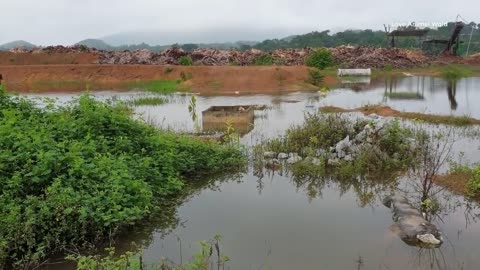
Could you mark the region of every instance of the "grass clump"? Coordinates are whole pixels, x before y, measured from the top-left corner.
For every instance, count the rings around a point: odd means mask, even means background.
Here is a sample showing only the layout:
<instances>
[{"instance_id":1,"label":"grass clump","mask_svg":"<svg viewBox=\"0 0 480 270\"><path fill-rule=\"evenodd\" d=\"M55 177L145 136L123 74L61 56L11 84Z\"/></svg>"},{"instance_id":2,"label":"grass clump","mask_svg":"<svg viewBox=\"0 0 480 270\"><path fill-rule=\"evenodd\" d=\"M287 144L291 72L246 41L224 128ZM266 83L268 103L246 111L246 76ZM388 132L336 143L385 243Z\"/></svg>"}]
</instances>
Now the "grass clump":
<instances>
[{"instance_id":1,"label":"grass clump","mask_svg":"<svg viewBox=\"0 0 480 270\"><path fill-rule=\"evenodd\" d=\"M472 166L453 163L450 167L449 175L443 177L443 181L440 183L444 185L467 195L474 198L480 198L480 165L472 165ZM454 180L456 176L461 176L461 181L456 181L460 183L450 183L446 180Z\"/></svg>"},{"instance_id":2,"label":"grass clump","mask_svg":"<svg viewBox=\"0 0 480 270\"><path fill-rule=\"evenodd\" d=\"M457 80L466 77L471 76L472 72L470 68L466 66L452 65L448 65L450 66L447 66L441 70L441 76L446 79L449 80Z\"/></svg>"},{"instance_id":3,"label":"grass clump","mask_svg":"<svg viewBox=\"0 0 480 270\"><path fill-rule=\"evenodd\" d=\"M185 178L201 174L221 172L229 168L238 168L245 158L237 148L208 143L159 130L130 117L125 107L96 101L90 95L83 95L75 102L63 107L57 107L50 103L43 109L26 99L7 95L0 88L0 182L0 262L0 268L31 268L50 255L65 253L71 250L91 249L112 238L151 215L155 211L161 211L160 203L179 193L186 183Z\"/></svg>"},{"instance_id":4,"label":"grass clump","mask_svg":"<svg viewBox=\"0 0 480 270\"><path fill-rule=\"evenodd\" d=\"M191 66L193 65L193 61L191 57L189 56L181 56L179 60L179 64L183 66Z\"/></svg>"},{"instance_id":5,"label":"grass clump","mask_svg":"<svg viewBox=\"0 0 480 270\"><path fill-rule=\"evenodd\" d=\"M143 89L147 91L158 93L167 94L173 93L181 90L181 87L178 81L174 80L148 80L146 81L136 81L129 83L129 86L133 88L138 88Z\"/></svg>"},{"instance_id":6,"label":"grass clump","mask_svg":"<svg viewBox=\"0 0 480 270\"><path fill-rule=\"evenodd\" d=\"M420 94L413 92L387 92L389 93L385 93L385 96L390 98L393 99L407 99L405 100L412 99L424 99L424 97Z\"/></svg>"},{"instance_id":7,"label":"grass clump","mask_svg":"<svg viewBox=\"0 0 480 270\"><path fill-rule=\"evenodd\" d=\"M323 168L312 170L316 172L328 172L330 165L328 161L336 160L334 173L344 177L352 177L358 175L376 175L401 170L413 165L417 154L412 142L419 134L411 129L400 125L398 121L392 121L379 126L374 122L361 119L356 120L336 114L326 114L317 113L305 115L305 124L289 128L284 137L267 141L262 147L267 151L289 153L298 153L306 161L310 158L316 158L316 163ZM351 160L338 159L335 153L337 144L348 136L352 145L345 151L345 155L351 155ZM367 125L370 133L366 133ZM300 170L304 173L310 170ZM295 166L302 169L301 165Z\"/></svg>"},{"instance_id":8,"label":"grass clump","mask_svg":"<svg viewBox=\"0 0 480 270\"><path fill-rule=\"evenodd\" d=\"M320 86L323 84L325 76L318 70L314 69L309 69L308 72L309 77L308 78L306 81L308 83L316 86Z\"/></svg>"},{"instance_id":9,"label":"grass clump","mask_svg":"<svg viewBox=\"0 0 480 270\"><path fill-rule=\"evenodd\" d=\"M140 270L144 269L157 270L206 270L213 269L213 265L217 265L218 269L225 269L225 265L230 259L220 251L220 244L221 236L217 235L212 240L199 242L200 250L193 257L190 261L181 265L174 265L166 260L161 260L161 262L151 265L146 265L144 264L141 256L132 252L128 252L120 256L115 256L115 251L113 248L107 249L108 255L103 257L99 256L70 256L69 259L77 263L77 270L132 270Z\"/></svg>"},{"instance_id":10,"label":"grass clump","mask_svg":"<svg viewBox=\"0 0 480 270\"><path fill-rule=\"evenodd\" d=\"M314 51L309 55L305 58L305 64L310 67L314 67L319 69L322 70L329 67L333 66L334 62L331 52L327 49L323 48Z\"/></svg>"},{"instance_id":11,"label":"grass clump","mask_svg":"<svg viewBox=\"0 0 480 270\"><path fill-rule=\"evenodd\" d=\"M146 97L136 98L126 103L130 104L128 105L139 106L157 106L162 105L168 103L168 99L167 99L164 97L156 97L152 96L150 97Z\"/></svg>"}]
</instances>

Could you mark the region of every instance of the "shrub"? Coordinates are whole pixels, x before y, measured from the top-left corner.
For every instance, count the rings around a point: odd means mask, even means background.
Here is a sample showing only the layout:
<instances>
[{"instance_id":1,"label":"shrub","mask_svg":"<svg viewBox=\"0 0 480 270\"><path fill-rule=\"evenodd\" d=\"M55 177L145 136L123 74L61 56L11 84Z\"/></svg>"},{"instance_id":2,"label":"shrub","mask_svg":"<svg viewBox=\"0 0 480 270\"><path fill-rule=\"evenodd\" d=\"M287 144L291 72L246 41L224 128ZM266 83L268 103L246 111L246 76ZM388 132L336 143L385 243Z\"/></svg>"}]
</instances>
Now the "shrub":
<instances>
[{"instance_id":1,"label":"shrub","mask_svg":"<svg viewBox=\"0 0 480 270\"><path fill-rule=\"evenodd\" d=\"M0 89L0 194L0 268L18 268L31 267L50 254L65 252L73 248L88 249L116 235L150 215L167 196L177 194L185 184L182 177L220 171L237 166L243 162L242 154L234 148L208 143L158 130L144 123L130 118L125 107L100 102L87 95L81 96L78 101L65 107L56 107L49 103L43 110L25 98L8 96Z\"/></svg>"},{"instance_id":2,"label":"shrub","mask_svg":"<svg viewBox=\"0 0 480 270\"><path fill-rule=\"evenodd\" d=\"M471 197L476 197L480 196L480 165L478 165L475 167L470 169L470 172L471 176L467 183L467 191L468 195L473 196Z\"/></svg>"},{"instance_id":3,"label":"shrub","mask_svg":"<svg viewBox=\"0 0 480 270\"><path fill-rule=\"evenodd\" d=\"M179 64L183 66L191 66L193 65L193 61L191 57L189 56L181 56L179 60Z\"/></svg>"},{"instance_id":4,"label":"shrub","mask_svg":"<svg viewBox=\"0 0 480 270\"><path fill-rule=\"evenodd\" d=\"M327 49L323 48L314 51L309 55L305 58L305 64L310 67L314 67L322 70L328 67L333 66L334 62L331 52Z\"/></svg>"},{"instance_id":5,"label":"shrub","mask_svg":"<svg viewBox=\"0 0 480 270\"><path fill-rule=\"evenodd\" d=\"M255 58L254 63L254 65L261 66L269 66L274 65L274 63L275 61L273 56L269 54L263 54Z\"/></svg>"},{"instance_id":6,"label":"shrub","mask_svg":"<svg viewBox=\"0 0 480 270\"><path fill-rule=\"evenodd\" d=\"M314 69L310 69L309 71L308 69L309 77L307 80L307 82L311 84L316 86L320 86L323 84L324 80L324 75L318 70Z\"/></svg>"},{"instance_id":7,"label":"shrub","mask_svg":"<svg viewBox=\"0 0 480 270\"><path fill-rule=\"evenodd\" d=\"M450 65L446 67L441 71L441 76L446 79L449 80L456 80L461 79L461 78L470 76L472 73L470 69L467 67Z\"/></svg>"}]
</instances>

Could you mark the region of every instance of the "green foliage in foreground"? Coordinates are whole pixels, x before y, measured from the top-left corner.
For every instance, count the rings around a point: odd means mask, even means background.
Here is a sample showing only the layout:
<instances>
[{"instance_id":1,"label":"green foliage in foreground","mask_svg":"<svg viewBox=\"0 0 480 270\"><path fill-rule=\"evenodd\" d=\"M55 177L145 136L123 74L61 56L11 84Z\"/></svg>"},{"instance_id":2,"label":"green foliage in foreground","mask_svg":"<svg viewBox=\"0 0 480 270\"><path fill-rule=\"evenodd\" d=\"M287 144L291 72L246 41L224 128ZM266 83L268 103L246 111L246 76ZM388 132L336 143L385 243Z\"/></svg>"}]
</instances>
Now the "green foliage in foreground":
<instances>
[{"instance_id":1,"label":"green foliage in foreground","mask_svg":"<svg viewBox=\"0 0 480 270\"><path fill-rule=\"evenodd\" d=\"M120 256L115 256L115 249L107 249L109 254L105 257L95 256L70 256L69 259L75 261L77 264L77 270L140 270L144 269L155 270L195 270L224 269L225 265L230 259L220 252L220 242L221 236L215 236L214 240L199 242L201 250L193 256L191 261L183 265L173 266L166 261L164 261L158 264L148 266L143 264L141 257L131 252L128 252Z\"/></svg>"},{"instance_id":2,"label":"green foliage in foreground","mask_svg":"<svg viewBox=\"0 0 480 270\"><path fill-rule=\"evenodd\" d=\"M89 249L116 235L150 215L154 211L161 211L157 206L169 195L174 195L182 189L184 177L224 171L242 164L244 158L238 149L203 142L195 139L157 130L147 124L130 118L125 108L95 101L91 96L83 95L75 102L65 107L55 107L52 103L42 110L27 99L7 95L0 88L0 269L11 267L26 268L33 266L49 255L66 252L74 248Z\"/></svg>"},{"instance_id":3,"label":"green foliage in foreground","mask_svg":"<svg viewBox=\"0 0 480 270\"><path fill-rule=\"evenodd\" d=\"M327 49L323 48L314 51L309 55L305 58L305 64L310 67L314 67L322 70L328 67L333 66L334 62L331 52Z\"/></svg>"}]
</instances>

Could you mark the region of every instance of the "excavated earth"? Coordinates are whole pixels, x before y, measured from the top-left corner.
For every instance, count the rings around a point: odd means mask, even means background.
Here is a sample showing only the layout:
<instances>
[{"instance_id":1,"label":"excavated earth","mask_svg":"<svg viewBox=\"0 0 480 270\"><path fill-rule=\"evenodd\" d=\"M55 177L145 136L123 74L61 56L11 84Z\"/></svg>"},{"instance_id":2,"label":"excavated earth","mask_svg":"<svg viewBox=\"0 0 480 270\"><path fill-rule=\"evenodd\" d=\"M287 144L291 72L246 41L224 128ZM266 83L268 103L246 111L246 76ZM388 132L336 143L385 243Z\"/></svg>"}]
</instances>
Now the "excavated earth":
<instances>
[{"instance_id":1,"label":"excavated earth","mask_svg":"<svg viewBox=\"0 0 480 270\"><path fill-rule=\"evenodd\" d=\"M186 89L204 94L220 94L277 93L287 91L307 90L315 88L306 82L309 68L304 65L305 57L315 50L311 48L297 49L281 49L269 52L253 49L245 51L209 49L197 49L191 52L186 52L178 48L167 49L161 52L154 52L147 50L125 51L102 51L81 46L65 47L60 45L30 50L14 49L8 52L0 52L0 73L8 89L15 91L81 91L87 88L94 89L130 89L132 82L158 80L178 80L187 75L188 79L182 81L182 89ZM447 59L433 59L416 50L364 47L341 46L334 48L329 48L336 64L342 68L404 68L421 67L440 62L474 64L480 64L479 56L475 55L466 59L457 58ZM274 61L272 66L257 66L257 60L265 57ZM188 55L193 61L193 66L179 66L180 59ZM325 80L327 85L335 84L338 80L333 76L326 76Z\"/></svg>"}]
</instances>

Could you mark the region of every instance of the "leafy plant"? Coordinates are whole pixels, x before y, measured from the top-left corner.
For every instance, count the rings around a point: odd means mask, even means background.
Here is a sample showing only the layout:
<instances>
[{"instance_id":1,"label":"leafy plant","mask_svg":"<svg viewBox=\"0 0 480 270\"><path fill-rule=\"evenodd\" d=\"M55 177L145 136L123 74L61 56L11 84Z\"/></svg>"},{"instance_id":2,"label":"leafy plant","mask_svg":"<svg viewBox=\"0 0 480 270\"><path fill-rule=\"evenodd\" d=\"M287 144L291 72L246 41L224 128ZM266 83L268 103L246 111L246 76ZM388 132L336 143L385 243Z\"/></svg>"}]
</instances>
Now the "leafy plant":
<instances>
[{"instance_id":1,"label":"leafy plant","mask_svg":"<svg viewBox=\"0 0 480 270\"><path fill-rule=\"evenodd\" d=\"M327 49L323 48L314 51L309 55L305 58L305 64L310 67L314 67L322 70L328 67L333 66L334 62L331 52Z\"/></svg>"},{"instance_id":2,"label":"leafy plant","mask_svg":"<svg viewBox=\"0 0 480 270\"><path fill-rule=\"evenodd\" d=\"M193 61L191 57L189 56L181 56L179 60L179 64L183 66L191 66L193 65Z\"/></svg>"},{"instance_id":3,"label":"leafy plant","mask_svg":"<svg viewBox=\"0 0 480 270\"><path fill-rule=\"evenodd\" d=\"M0 182L0 262L0 268L29 268L34 266L48 255L61 253L73 249L90 249L113 237L147 217L154 211L161 211L159 202L181 191L185 182L184 177L199 174L220 172L229 167L235 168L244 161L242 154L238 149L205 142L164 131L160 131L140 121L132 119L125 107L97 101L89 95L83 95L77 100L66 106L59 107L47 101L46 106L39 107L30 100L21 97L8 95L0 88Z\"/></svg>"},{"instance_id":4,"label":"leafy plant","mask_svg":"<svg viewBox=\"0 0 480 270\"><path fill-rule=\"evenodd\" d=\"M309 77L307 80L307 82L311 84L316 86L320 86L323 84L324 80L324 76L319 70L313 69L309 69L308 71Z\"/></svg>"}]
</instances>

